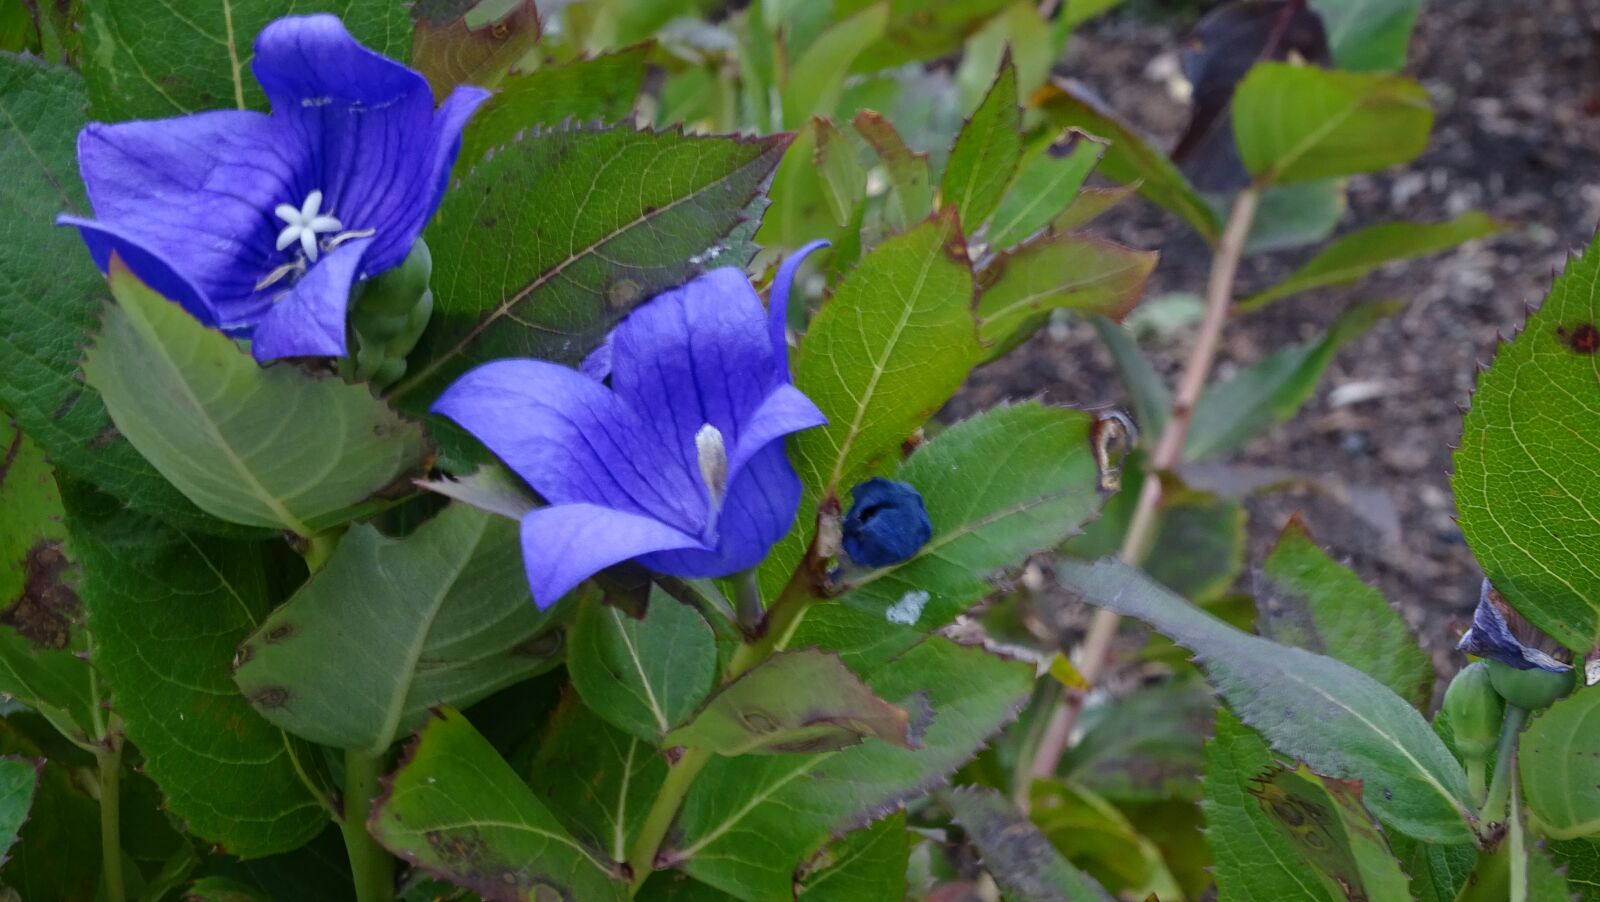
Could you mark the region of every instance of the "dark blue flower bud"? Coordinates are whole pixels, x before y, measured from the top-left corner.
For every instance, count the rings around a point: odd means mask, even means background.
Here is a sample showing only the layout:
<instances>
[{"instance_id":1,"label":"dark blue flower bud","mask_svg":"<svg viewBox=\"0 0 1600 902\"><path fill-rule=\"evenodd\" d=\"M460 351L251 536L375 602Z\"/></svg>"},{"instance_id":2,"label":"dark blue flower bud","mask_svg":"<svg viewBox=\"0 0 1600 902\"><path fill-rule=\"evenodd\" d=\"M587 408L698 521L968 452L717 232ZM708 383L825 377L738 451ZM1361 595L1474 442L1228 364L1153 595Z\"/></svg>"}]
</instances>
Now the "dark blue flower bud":
<instances>
[{"instance_id":1,"label":"dark blue flower bud","mask_svg":"<svg viewBox=\"0 0 1600 902\"><path fill-rule=\"evenodd\" d=\"M843 522L843 548L852 561L864 567L886 567L911 559L932 536L932 525L922 498L915 488L906 483L874 477L855 486L851 491L853 502Z\"/></svg>"},{"instance_id":2,"label":"dark blue flower bud","mask_svg":"<svg viewBox=\"0 0 1600 902\"><path fill-rule=\"evenodd\" d=\"M1513 608L1485 579L1471 627L1457 645L1458 650L1485 659L1490 680L1495 690L1509 703L1530 710L1542 709L1571 691L1577 681L1573 666L1553 656L1550 652L1565 653L1555 642L1535 628Z\"/></svg>"}]
</instances>

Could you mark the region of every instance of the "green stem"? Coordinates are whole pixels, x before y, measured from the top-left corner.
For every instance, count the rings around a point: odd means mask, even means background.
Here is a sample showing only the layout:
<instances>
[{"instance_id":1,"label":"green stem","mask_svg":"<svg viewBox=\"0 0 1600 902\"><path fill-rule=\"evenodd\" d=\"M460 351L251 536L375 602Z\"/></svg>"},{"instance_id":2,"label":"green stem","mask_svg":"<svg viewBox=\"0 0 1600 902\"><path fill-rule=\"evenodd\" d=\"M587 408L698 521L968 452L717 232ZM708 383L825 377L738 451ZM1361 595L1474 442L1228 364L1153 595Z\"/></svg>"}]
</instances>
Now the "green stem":
<instances>
[{"instance_id":1,"label":"green stem","mask_svg":"<svg viewBox=\"0 0 1600 902\"><path fill-rule=\"evenodd\" d=\"M1474 803L1481 807L1487 799L1487 762L1480 758L1469 758L1465 761L1469 792Z\"/></svg>"},{"instance_id":2,"label":"green stem","mask_svg":"<svg viewBox=\"0 0 1600 902\"><path fill-rule=\"evenodd\" d=\"M630 894L636 894L653 871L663 842L696 778L713 757L713 753L705 748L689 747L672 767L647 813L639 834L629 853L627 863L632 875ZM758 637L741 645L734 654L723 677L723 683L730 682L788 645L813 602L818 600L811 589L803 567L793 577L770 609L764 625L759 615L752 621L761 632ZM746 576L754 586L754 570L739 577L741 626L745 621Z\"/></svg>"},{"instance_id":3,"label":"green stem","mask_svg":"<svg viewBox=\"0 0 1600 902\"><path fill-rule=\"evenodd\" d=\"M343 813L340 824L352 872L358 902L390 902L394 899L395 861L373 838L367 828L368 816L379 793L379 777L382 767L382 757L368 754L360 750L347 750L345 754Z\"/></svg>"},{"instance_id":4,"label":"green stem","mask_svg":"<svg viewBox=\"0 0 1600 902\"><path fill-rule=\"evenodd\" d=\"M303 555L309 571L312 574L318 573L331 557L346 530L344 527L338 527L307 537Z\"/></svg>"},{"instance_id":5,"label":"green stem","mask_svg":"<svg viewBox=\"0 0 1600 902\"><path fill-rule=\"evenodd\" d=\"M1504 821L1506 814L1506 804L1515 770L1514 763L1518 738L1529 716L1528 710L1515 705L1507 704L1496 754L1495 766L1482 812L1482 819L1486 824Z\"/></svg>"},{"instance_id":6,"label":"green stem","mask_svg":"<svg viewBox=\"0 0 1600 902\"><path fill-rule=\"evenodd\" d=\"M105 902L126 902L126 895L120 839L120 778L122 742L113 736L97 753L102 855L102 882Z\"/></svg>"}]
</instances>

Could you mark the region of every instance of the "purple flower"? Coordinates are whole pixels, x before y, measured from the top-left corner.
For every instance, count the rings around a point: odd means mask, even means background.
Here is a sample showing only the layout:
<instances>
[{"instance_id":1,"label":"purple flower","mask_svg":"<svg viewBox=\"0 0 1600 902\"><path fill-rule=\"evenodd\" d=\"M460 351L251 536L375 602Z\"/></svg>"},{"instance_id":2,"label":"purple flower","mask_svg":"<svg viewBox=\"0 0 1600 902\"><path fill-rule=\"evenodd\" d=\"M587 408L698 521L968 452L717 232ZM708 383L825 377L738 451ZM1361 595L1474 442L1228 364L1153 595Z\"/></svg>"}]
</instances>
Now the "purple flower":
<instances>
[{"instance_id":1,"label":"purple flower","mask_svg":"<svg viewBox=\"0 0 1600 902\"><path fill-rule=\"evenodd\" d=\"M480 366L449 387L432 408L470 431L550 503L524 515L521 534L525 563L535 603L545 608L599 570L630 559L658 572L689 578L723 576L755 566L787 531L797 510L801 485L784 452L784 436L826 422L818 408L790 382L785 334L788 293L799 261L825 242L816 242L791 255L777 274L768 313L740 269L721 268L658 296L631 312L580 371L538 360L501 360Z\"/></svg>"},{"instance_id":2,"label":"purple flower","mask_svg":"<svg viewBox=\"0 0 1600 902\"><path fill-rule=\"evenodd\" d=\"M1572 672L1572 666L1553 657L1547 650L1557 650L1559 646L1535 628L1509 605L1485 578L1471 628L1461 637L1456 650L1522 670L1538 669L1554 673Z\"/></svg>"},{"instance_id":3,"label":"purple flower","mask_svg":"<svg viewBox=\"0 0 1600 902\"><path fill-rule=\"evenodd\" d=\"M210 326L253 341L253 353L260 361L291 356L343 356L346 352L346 309L354 282L400 265L440 201L468 118L489 93L474 87L458 87L435 112L428 82L419 73L361 46L332 15L281 18L258 34L252 70L271 103L272 113L226 110L162 120L87 125L78 138L79 161L95 219L61 215L57 223L77 226L102 272L114 252L146 283Z\"/></svg>"}]
</instances>

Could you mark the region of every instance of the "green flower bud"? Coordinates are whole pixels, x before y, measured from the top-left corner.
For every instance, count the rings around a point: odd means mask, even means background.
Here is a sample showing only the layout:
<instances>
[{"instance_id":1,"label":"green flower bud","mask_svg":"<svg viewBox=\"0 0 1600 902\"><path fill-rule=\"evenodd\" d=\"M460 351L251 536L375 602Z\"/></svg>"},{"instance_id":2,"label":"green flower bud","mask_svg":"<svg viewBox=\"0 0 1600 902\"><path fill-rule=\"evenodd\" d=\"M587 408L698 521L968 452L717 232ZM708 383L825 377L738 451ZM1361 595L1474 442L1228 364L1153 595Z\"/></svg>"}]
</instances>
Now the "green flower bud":
<instances>
[{"instance_id":1,"label":"green flower bud","mask_svg":"<svg viewBox=\"0 0 1600 902\"><path fill-rule=\"evenodd\" d=\"M429 290L431 275L431 254L424 241L419 238L414 244L405 260L398 267L384 272L366 281L355 306L358 311L372 314L404 317L416 303L417 299Z\"/></svg>"},{"instance_id":2,"label":"green flower bud","mask_svg":"<svg viewBox=\"0 0 1600 902\"><path fill-rule=\"evenodd\" d=\"M1463 758L1486 761L1495 749L1501 731L1504 709L1502 698L1493 687L1488 666L1482 661L1470 663L1458 673L1447 688L1442 706L1454 735L1456 748Z\"/></svg>"},{"instance_id":3,"label":"green flower bud","mask_svg":"<svg viewBox=\"0 0 1600 902\"><path fill-rule=\"evenodd\" d=\"M1531 711L1541 710L1570 693L1576 685L1576 671L1570 670L1555 672L1536 668L1530 669L1516 669L1497 661L1485 661L1493 688L1506 702Z\"/></svg>"},{"instance_id":4,"label":"green flower bud","mask_svg":"<svg viewBox=\"0 0 1600 902\"><path fill-rule=\"evenodd\" d=\"M353 375L355 379L367 381L378 391L399 380L406 370L405 357L414 347L427 325L433 309L433 299L429 285L431 274L431 255L425 243L419 239L402 265L362 283L360 294L351 309L350 324L356 348Z\"/></svg>"}]
</instances>

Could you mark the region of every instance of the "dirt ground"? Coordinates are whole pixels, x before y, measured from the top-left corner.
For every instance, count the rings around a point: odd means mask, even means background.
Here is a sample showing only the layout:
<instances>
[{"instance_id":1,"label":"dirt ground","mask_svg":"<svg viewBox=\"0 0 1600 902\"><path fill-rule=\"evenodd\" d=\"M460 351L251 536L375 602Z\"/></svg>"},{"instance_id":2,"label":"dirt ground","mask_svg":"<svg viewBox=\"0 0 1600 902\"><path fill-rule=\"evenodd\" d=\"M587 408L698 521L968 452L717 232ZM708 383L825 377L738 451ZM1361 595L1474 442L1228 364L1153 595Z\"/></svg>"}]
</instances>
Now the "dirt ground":
<instances>
[{"instance_id":1,"label":"dirt ground","mask_svg":"<svg viewBox=\"0 0 1600 902\"><path fill-rule=\"evenodd\" d=\"M1475 208L1510 224L1501 234L1435 257L1395 264L1355 285L1305 293L1235 320L1227 329L1217 376L1286 345L1314 337L1343 310L1360 301L1409 298L1409 307L1342 350L1301 415L1245 448L1229 462L1321 475L1321 485L1303 482L1250 499L1249 566L1257 566L1290 513L1301 511L1318 540L1399 606L1447 674L1460 665L1449 650L1470 617L1481 575L1455 523L1447 471L1478 366L1492 359L1499 336L1513 334L1570 252L1586 245L1600 220L1600 0L1437 0L1427 3L1412 40L1407 73L1423 82L1438 115L1429 150L1409 166L1353 180L1340 233L1387 220L1441 221ZM1169 96L1165 76L1187 24L1125 16L1096 24L1072 39L1063 67L1168 148L1181 131L1187 111ZM1046 328L1011 357L979 373L957 405L969 410L999 399L1040 394L1052 402L1091 407L1127 405L1108 358L1086 325ZM1141 202L1111 215L1091 229L1132 246L1163 251L1147 295L1203 290L1208 257L1202 244L1173 218ZM1240 274L1240 296L1269 284L1312 255L1305 249L1248 258ZM1177 368L1192 328L1148 347L1171 375Z\"/></svg>"}]
</instances>

